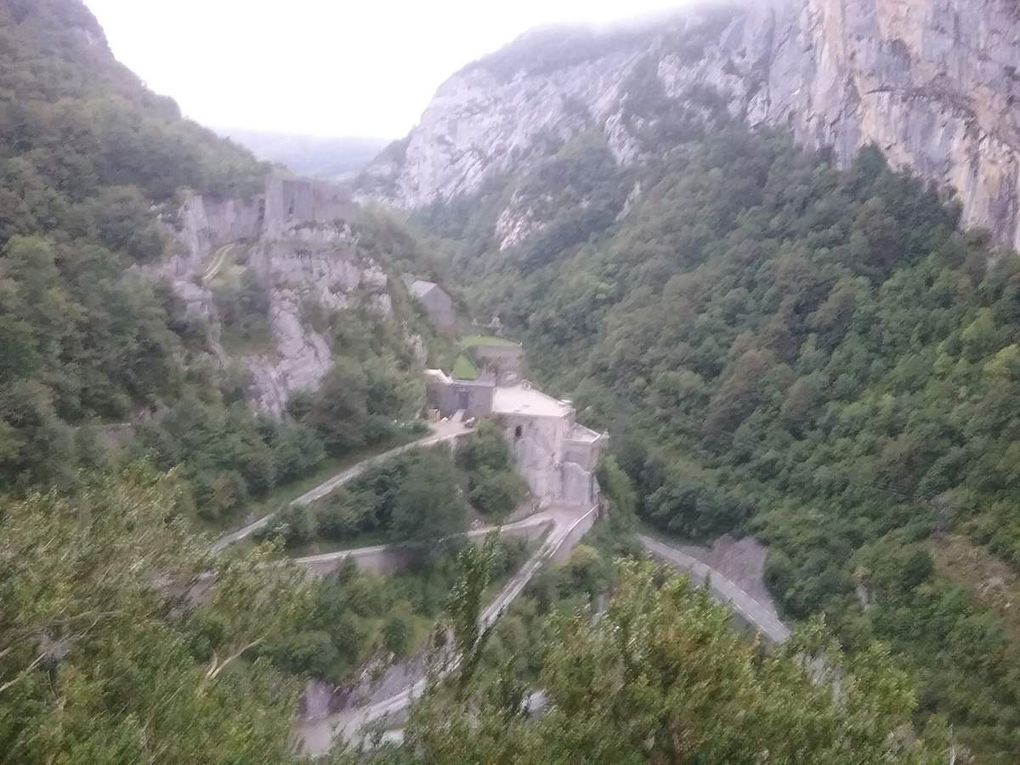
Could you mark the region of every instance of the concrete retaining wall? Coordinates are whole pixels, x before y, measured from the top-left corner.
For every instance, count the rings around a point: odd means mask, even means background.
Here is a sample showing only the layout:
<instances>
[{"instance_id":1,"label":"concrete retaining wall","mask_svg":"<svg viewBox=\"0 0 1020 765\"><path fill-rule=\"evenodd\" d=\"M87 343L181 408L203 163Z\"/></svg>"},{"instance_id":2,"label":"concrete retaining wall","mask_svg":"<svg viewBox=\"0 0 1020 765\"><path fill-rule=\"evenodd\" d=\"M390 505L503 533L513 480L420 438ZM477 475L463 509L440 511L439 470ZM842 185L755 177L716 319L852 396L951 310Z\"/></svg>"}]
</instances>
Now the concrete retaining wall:
<instances>
[{"instance_id":1,"label":"concrete retaining wall","mask_svg":"<svg viewBox=\"0 0 1020 765\"><path fill-rule=\"evenodd\" d=\"M600 505L595 505L573 525L552 557L553 562L560 563L570 558L573 550L580 541L593 527L598 517L600 509Z\"/></svg>"},{"instance_id":2,"label":"concrete retaining wall","mask_svg":"<svg viewBox=\"0 0 1020 765\"><path fill-rule=\"evenodd\" d=\"M312 576L318 578L324 577L334 572L350 559L362 571L373 574L388 574L409 568L421 555L422 551L402 545L384 545L379 546L299 558L295 562L302 566ZM503 528L500 533L503 537L523 540L530 543L540 540L550 527L551 522L544 523L525 524ZM469 531L468 536L473 541L481 543L492 530L485 531Z\"/></svg>"}]
</instances>

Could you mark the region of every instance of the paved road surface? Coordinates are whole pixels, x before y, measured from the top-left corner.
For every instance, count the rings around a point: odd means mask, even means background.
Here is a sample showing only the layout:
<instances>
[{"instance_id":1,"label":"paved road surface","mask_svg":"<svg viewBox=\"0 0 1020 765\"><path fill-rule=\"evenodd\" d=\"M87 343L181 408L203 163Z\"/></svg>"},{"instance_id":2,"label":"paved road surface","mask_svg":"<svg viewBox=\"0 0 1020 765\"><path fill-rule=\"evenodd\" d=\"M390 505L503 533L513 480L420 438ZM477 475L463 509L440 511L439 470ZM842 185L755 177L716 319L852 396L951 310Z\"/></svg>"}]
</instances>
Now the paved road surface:
<instances>
[{"instance_id":1,"label":"paved road surface","mask_svg":"<svg viewBox=\"0 0 1020 765\"><path fill-rule=\"evenodd\" d=\"M208 282L216 276L222 268L225 263L227 258L237 246L236 244L229 244L222 247L214 253L202 276L203 282Z\"/></svg>"},{"instance_id":2,"label":"paved road surface","mask_svg":"<svg viewBox=\"0 0 1020 765\"><path fill-rule=\"evenodd\" d=\"M551 523L549 535L541 547L512 578L498 595L484 610L480 618L481 625L489 626L499 618L543 565L577 543L579 533L585 524L590 524L599 508L584 509L558 507L543 512L505 528L528 523ZM427 681L423 676L388 698L363 707L343 710L323 719L299 722L295 730L305 754L315 756L327 753L336 735L354 741L366 726L376 721L401 715L425 689ZM451 672L456 666L455 660L446 670ZM479 529L472 533L486 533L490 529Z\"/></svg>"},{"instance_id":3,"label":"paved road surface","mask_svg":"<svg viewBox=\"0 0 1020 765\"><path fill-rule=\"evenodd\" d=\"M578 518L577 508L554 506L515 522L499 526L486 526L470 530L465 534L470 537L484 536L493 532L505 533L545 526L558 526L571 523ZM334 551L296 558L294 562L300 565L311 566L318 564L330 563L347 558L356 558L375 554L402 546L398 543Z\"/></svg>"},{"instance_id":4,"label":"paved road surface","mask_svg":"<svg viewBox=\"0 0 1020 765\"><path fill-rule=\"evenodd\" d=\"M693 580L700 583L709 580L711 593L713 597L737 612L739 616L773 643L782 643L790 637L790 630L778 617L771 607L758 601L737 585L716 570L680 550L644 535L638 535L639 542L651 554L677 568L688 572Z\"/></svg>"},{"instance_id":5,"label":"paved road surface","mask_svg":"<svg viewBox=\"0 0 1020 765\"><path fill-rule=\"evenodd\" d=\"M418 440L366 459L342 471L293 501L290 505L307 505L327 495L340 486L350 481L371 467L409 450L430 446L462 437L471 432L458 420L436 423L432 428L430 434ZM212 546L213 553L217 553L229 546L245 539L268 524L274 513L270 513L242 528L222 536Z\"/></svg>"}]
</instances>

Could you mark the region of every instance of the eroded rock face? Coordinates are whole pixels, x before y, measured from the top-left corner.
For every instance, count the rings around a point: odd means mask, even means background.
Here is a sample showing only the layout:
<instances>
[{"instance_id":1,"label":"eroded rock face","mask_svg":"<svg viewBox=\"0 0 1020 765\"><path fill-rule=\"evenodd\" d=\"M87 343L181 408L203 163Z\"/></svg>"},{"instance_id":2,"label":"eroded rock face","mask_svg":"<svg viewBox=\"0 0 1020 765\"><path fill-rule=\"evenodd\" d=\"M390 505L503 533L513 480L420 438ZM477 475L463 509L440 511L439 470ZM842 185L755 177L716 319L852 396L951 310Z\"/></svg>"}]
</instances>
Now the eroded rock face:
<instances>
[{"instance_id":1,"label":"eroded rock face","mask_svg":"<svg viewBox=\"0 0 1020 765\"><path fill-rule=\"evenodd\" d=\"M1014 0L764 0L720 9L693 11L679 18L600 35L567 30L530 36L452 76L442 87L399 152L391 152L371 166L362 179L362 191L408 209L477 191L488 176L517 170L555 151L564 141L583 130L601 131L620 165L653 159L671 147L647 143L645 127L655 119L634 106L651 95L696 108L708 92L722 98L729 112L754 124L790 126L798 141L813 147L831 146L838 161L846 164L864 144L876 143L895 166L909 168L958 194L966 226L986 227L1005 245L1020 249L1020 11ZM510 208L501 219L501 242L539 226Z\"/></svg>"},{"instance_id":2,"label":"eroded rock face","mask_svg":"<svg viewBox=\"0 0 1020 765\"><path fill-rule=\"evenodd\" d=\"M331 221L313 225L304 223L279 233L277 238L264 238L254 250L249 263L269 292L272 330L277 344L274 352L244 359L253 376L252 399L258 407L276 413L282 412L291 394L299 390L314 390L333 365L332 350L328 338L316 330L308 312L317 308L328 312L348 308L355 292L365 296L376 311L384 315L390 314L389 278L377 264L359 254L356 239L349 225Z\"/></svg>"},{"instance_id":3,"label":"eroded rock face","mask_svg":"<svg viewBox=\"0 0 1020 765\"><path fill-rule=\"evenodd\" d=\"M154 276L168 279L191 313L208 323L210 346L222 365L238 360L251 372L250 400L257 408L280 415L292 393L302 390L314 390L334 363L329 339L316 329L310 313L316 310L329 312L349 307L355 294L374 310L386 316L391 312L388 277L378 264L358 252L357 239L348 222L355 211L349 198L332 186L312 181L270 178L264 196L250 201L209 199L198 195L190 197L165 226L178 245L175 253L151 270ZM219 320L210 281L219 254L232 255L222 248L236 248L269 296L273 349L231 360L220 343Z\"/></svg>"},{"instance_id":4,"label":"eroded rock face","mask_svg":"<svg viewBox=\"0 0 1020 765\"><path fill-rule=\"evenodd\" d=\"M811 145L833 145L838 159L847 163L862 145L876 143L894 165L909 168L955 190L963 207L964 224L989 228L1003 244L1020 249L1020 12L1016 3L999 0L862 0L853 4L828 0L789 1L749 17L743 36L752 36L755 26L774 29L771 40L759 39L759 50L769 54L767 76L749 118L779 124L789 121L799 139Z\"/></svg>"}]
</instances>

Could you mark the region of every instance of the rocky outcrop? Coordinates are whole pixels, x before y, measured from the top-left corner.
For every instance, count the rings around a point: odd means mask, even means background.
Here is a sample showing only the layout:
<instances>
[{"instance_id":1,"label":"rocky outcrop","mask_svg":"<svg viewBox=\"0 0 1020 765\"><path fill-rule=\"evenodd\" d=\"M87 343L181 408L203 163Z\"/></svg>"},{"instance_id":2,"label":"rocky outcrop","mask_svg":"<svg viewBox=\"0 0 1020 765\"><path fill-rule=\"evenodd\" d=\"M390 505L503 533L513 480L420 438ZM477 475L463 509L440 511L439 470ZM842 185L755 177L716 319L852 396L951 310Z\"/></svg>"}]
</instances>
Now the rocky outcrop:
<instances>
[{"instance_id":1,"label":"rocky outcrop","mask_svg":"<svg viewBox=\"0 0 1020 765\"><path fill-rule=\"evenodd\" d=\"M269 292L271 325L276 343L272 352L244 359L253 376L252 401L262 409L278 413L282 411L293 391L315 389L333 364L332 349L328 338L316 329L309 315L314 310L334 311L350 307L355 292L382 314L390 313L389 278L377 264L359 254L355 235L347 223L325 223L313 224L303 221L292 228L278 232L277 238L264 238L253 251L249 263Z\"/></svg>"},{"instance_id":2,"label":"rocky outcrop","mask_svg":"<svg viewBox=\"0 0 1020 765\"><path fill-rule=\"evenodd\" d=\"M1005 245L1020 249L1020 12L1012 0L766 0L723 8L702 9L650 24L600 33L559 29L526 36L502 52L469 66L446 81L405 143L370 167L361 180L363 192L409 209L477 191L488 177L519 170L583 130L599 130L622 166L655 157L670 147L647 142L647 129L658 117L645 103L661 99L687 109L720 98L729 112L754 124L788 126L799 141L811 147L831 146L838 162L848 163L862 145L877 144L894 165L911 169L958 195L965 225L986 227ZM537 228L537 222L509 211L501 218L500 242L517 241L517 232Z\"/></svg>"},{"instance_id":3,"label":"rocky outcrop","mask_svg":"<svg viewBox=\"0 0 1020 765\"><path fill-rule=\"evenodd\" d=\"M527 199L521 193L515 192L507 207L503 209L496 221L495 236L499 244L499 249L504 250L516 245L532 234L544 228L543 217ZM542 202L549 202L549 199L543 199Z\"/></svg>"},{"instance_id":4,"label":"rocky outcrop","mask_svg":"<svg viewBox=\"0 0 1020 765\"><path fill-rule=\"evenodd\" d=\"M801 3L790 1L751 14L741 33L748 51L767 64L749 110L749 120L792 125L798 139L813 146L832 145L839 161L846 163L862 145L876 143L895 166L907 167L956 191L962 206L965 225L990 228L1002 243L1020 249L1020 11L1015 3L1002 0L864 0L854 3L817 0ZM745 60L748 73L755 62Z\"/></svg>"},{"instance_id":5,"label":"rocky outcrop","mask_svg":"<svg viewBox=\"0 0 1020 765\"><path fill-rule=\"evenodd\" d=\"M265 195L248 201L191 196L171 215L163 215L163 224L177 244L174 253L150 270L155 277L168 279L190 314L204 320L209 327L210 346L222 365L240 362L251 374L250 400L258 408L279 415L294 391L315 389L334 362L329 338L317 329L312 312L329 312L350 307L353 301L387 316L391 310L388 276L377 263L361 254L350 224L355 208L348 195L330 185L313 181L275 177L268 179ZM232 360L220 344L219 322L210 275L212 263L230 247L243 254L243 267L252 270L268 296L273 348Z\"/></svg>"}]
</instances>

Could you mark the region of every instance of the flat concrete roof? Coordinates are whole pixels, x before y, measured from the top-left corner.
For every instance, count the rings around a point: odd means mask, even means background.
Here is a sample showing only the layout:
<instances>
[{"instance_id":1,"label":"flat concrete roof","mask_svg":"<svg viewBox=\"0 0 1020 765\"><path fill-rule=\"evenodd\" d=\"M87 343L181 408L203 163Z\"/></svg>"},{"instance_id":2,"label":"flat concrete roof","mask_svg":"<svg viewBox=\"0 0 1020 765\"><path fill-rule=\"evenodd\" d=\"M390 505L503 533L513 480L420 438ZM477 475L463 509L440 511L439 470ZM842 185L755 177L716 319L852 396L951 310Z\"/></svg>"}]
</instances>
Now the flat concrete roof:
<instances>
[{"instance_id":1,"label":"flat concrete roof","mask_svg":"<svg viewBox=\"0 0 1020 765\"><path fill-rule=\"evenodd\" d=\"M434 289L439 286L435 283L423 280L415 280L410 284L409 289L413 296L419 298L423 297Z\"/></svg>"},{"instance_id":2,"label":"flat concrete roof","mask_svg":"<svg viewBox=\"0 0 1020 765\"><path fill-rule=\"evenodd\" d=\"M575 423L572 432L567 436L568 440L590 443L596 442L603 435L582 425Z\"/></svg>"},{"instance_id":3,"label":"flat concrete roof","mask_svg":"<svg viewBox=\"0 0 1020 765\"><path fill-rule=\"evenodd\" d=\"M521 385L503 387L495 387L493 402L493 414L545 416L550 417L561 417L567 415L570 411L570 406L561 401L530 387Z\"/></svg>"}]
</instances>

